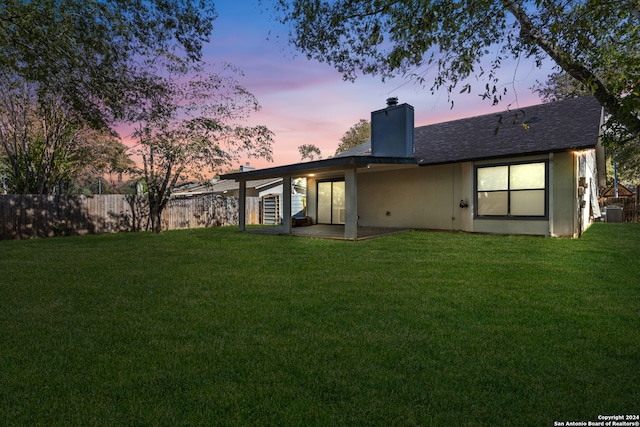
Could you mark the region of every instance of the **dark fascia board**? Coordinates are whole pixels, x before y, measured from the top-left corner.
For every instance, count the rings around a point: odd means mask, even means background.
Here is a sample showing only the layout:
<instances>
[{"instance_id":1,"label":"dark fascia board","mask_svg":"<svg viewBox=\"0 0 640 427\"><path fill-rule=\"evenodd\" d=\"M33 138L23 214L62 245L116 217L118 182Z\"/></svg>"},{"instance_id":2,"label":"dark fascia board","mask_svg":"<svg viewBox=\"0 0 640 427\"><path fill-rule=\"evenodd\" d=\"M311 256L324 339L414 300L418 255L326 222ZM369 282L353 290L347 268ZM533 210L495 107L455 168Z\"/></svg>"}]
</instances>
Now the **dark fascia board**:
<instances>
[{"instance_id":1,"label":"dark fascia board","mask_svg":"<svg viewBox=\"0 0 640 427\"><path fill-rule=\"evenodd\" d=\"M527 157L544 155L548 155L552 153L558 153L570 151L577 151L591 149L595 148L594 144L585 144L587 145L576 146L566 149L562 149L542 151L534 151L500 155L490 156L467 157L453 160L445 160L430 162L425 159L420 159L418 164L422 167L449 164L455 163L474 162L507 159L512 158Z\"/></svg>"},{"instance_id":2,"label":"dark fascia board","mask_svg":"<svg viewBox=\"0 0 640 427\"><path fill-rule=\"evenodd\" d=\"M419 165L419 159L413 158L383 157L365 156L350 156L346 157L335 157L327 159L262 169L244 172L233 173L222 175L220 179L234 179L237 181L246 181L267 178L274 178L288 176L298 176L313 173L319 173L332 171L365 167L370 164L407 165Z\"/></svg>"}]
</instances>

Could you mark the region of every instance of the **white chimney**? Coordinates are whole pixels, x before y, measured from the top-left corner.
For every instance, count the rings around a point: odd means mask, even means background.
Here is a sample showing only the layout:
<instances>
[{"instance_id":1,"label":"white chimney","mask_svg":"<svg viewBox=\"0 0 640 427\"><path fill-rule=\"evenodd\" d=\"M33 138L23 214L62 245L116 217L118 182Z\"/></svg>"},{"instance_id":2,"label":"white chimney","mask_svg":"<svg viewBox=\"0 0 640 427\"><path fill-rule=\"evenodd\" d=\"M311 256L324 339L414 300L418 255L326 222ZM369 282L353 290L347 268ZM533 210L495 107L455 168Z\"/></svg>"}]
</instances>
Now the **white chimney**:
<instances>
[{"instance_id":1,"label":"white chimney","mask_svg":"<svg viewBox=\"0 0 640 427\"><path fill-rule=\"evenodd\" d=\"M246 172L255 170L255 167L252 166L248 163L245 164L247 165L241 165L240 168L240 172Z\"/></svg>"}]
</instances>

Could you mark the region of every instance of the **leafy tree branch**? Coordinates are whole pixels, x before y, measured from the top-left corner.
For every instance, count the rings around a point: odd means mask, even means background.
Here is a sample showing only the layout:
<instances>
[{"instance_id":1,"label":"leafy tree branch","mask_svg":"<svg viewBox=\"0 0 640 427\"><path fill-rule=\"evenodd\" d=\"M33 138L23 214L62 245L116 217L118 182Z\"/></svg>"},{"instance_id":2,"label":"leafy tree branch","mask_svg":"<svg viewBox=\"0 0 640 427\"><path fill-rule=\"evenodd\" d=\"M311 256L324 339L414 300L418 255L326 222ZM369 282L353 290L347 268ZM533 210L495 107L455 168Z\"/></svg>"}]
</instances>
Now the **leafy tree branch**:
<instances>
[{"instance_id":1,"label":"leafy tree branch","mask_svg":"<svg viewBox=\"0 0 640 427\"><path fill-rule=\"evenodd\" d=\"M454 2L441 0L407 1L338 0L333 1L274 0L276 17L290 28L290 40L293 46L305 53L307 57L331 64L349 80L355 79L360 73L378 75L385 79L397 76L411 77L434 92L444 88L450 95L460 84L464 93L475 92L494 103L499 103L508 89L498 84L498 71L508 59L528 59L538 66L549 60L583 84L610 115L609 129L636 135L640 132L640 19L640 7L637 0L612 1L592 0L467 0ZM472 90L474 76L480 83Z\"/></svg>"},{"instance_id":2,"label":"leafy tree branch","mask_svg":"<svg viewBox=\"0 0 640 427\"><path fill-rule=\"evenodd\" d=\"M142 90L150 91L149 83L153 80L148 69L150 63L162 57L178 68L201 61L202 45L208 40L216 14L212 3L198 0L182 0L178 2L169 2L162 0L43 0L37 1L7 0L0 4L0 71L39 85L42 89L62 97L64 102L71 106L96 128L107 127L116 120L131 118L131 109L136 106Z\"/></svg>"}]
</instances>

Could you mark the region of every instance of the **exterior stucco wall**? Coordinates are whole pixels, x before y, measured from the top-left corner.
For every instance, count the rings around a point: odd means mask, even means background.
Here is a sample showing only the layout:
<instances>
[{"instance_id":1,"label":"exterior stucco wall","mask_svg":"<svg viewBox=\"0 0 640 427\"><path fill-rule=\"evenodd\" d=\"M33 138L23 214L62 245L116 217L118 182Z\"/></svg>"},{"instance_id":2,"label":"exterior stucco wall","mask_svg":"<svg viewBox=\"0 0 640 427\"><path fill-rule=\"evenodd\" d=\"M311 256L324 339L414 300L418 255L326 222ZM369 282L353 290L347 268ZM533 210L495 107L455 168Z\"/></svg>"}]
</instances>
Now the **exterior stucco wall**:
<instances>
[{"instance_id":1,"label":"exterior stucco wall","mask_svg":"<svg viewBox=\"0 0 640 427\"><path fill-rule=\"evenodd\" d=\"M555 237L578 237L577 183L577 159L573 152L564 152L551 155L553 167L551 174L553 181L551 185L552 191L551 201L552 215L552 221L550 234Z\"/></svg>"},{"instance_id":2,"label":"exterior stucco wall","mask_svg":"<svg viewBox=\"0 0 640 427\"><path fill-rule=\"evenodd\" d=\"M464 198L462 194L462 164L450 164L446 165L423 167L417 166L405 169L380 172L359 172L358 177L358 222L360 226L402 227L449 230L460 230L464 221L462 217L470 208L459 208L460 200Z\"/></svg>"},{"instance_id":3,"label":"exterior stucco wall","mask_svg":"<svg viewBox=\"0 0 640 427\"><path fill-rule=\"evenodd\" d=\"M415 166L399 169L380 171L361 169L356 171L358 226L383 227L398 227L490 233L574 237L579 235L577 175L577 157L573 151L554 154L511 158L490 161L461 163L429 166ZM515 162L540 161L549 160L549 181L548 218L536 220L474 218L475 166ZM307 189L307 214L315 220L317 211L316 179L309 179ZM461 202L467 203L468 207L460 207Z\"/></svg>"},{"instance_id":4,"label":"exterior stucco wall","mask_svg":"<svg viewBox=\"0 0 640 427\"><path fill-rule=\"evenodd\" d=\"M531 235L537 235L548 236L549 234L548 220L504 220L476 219L474 222L474 232L497 234Z\"/></svg>"},{"instance_id":5,"label":"exterior stucco wall","mask_svg":"<svg viewBox=\"0 0 640 427\"><path fill-rule=\"evenodd\" d=\"M317 181L311 177L307 177L306 197L307 209L306 214L311 218L313 223L317 223Z\"/></svg>"},{"instance_id":6,"label":"exterior stucco wall","mask_svg":"<svg viewBox=\"0 0 640 427\"><path fill-rule=\"evenodd\" d=\"M584 232L593 222L597 218L601 218L602 214L599 205L599 188L598 184L599 180L598 161L597 149L595 150L584 150L578 156L578 201L581 214L580 226L582 227L580 232ZM582 183L582 188L579 187Z\"/></svg>"},{"instance_id":7,"label":"exterior stucco wall","mask_svg":"<svg viewBox=\"0 0 640 427\"><path fill-rule=\"evenodd\" d=\"M559 237L577 237L590 226L594 219L601 216L598 204L598 184L599 174L596 149L553 154L554 173L553 224L552 235ZM584 186L580 188L580 177L584 182Z\"/></svg>"}]
</instances>

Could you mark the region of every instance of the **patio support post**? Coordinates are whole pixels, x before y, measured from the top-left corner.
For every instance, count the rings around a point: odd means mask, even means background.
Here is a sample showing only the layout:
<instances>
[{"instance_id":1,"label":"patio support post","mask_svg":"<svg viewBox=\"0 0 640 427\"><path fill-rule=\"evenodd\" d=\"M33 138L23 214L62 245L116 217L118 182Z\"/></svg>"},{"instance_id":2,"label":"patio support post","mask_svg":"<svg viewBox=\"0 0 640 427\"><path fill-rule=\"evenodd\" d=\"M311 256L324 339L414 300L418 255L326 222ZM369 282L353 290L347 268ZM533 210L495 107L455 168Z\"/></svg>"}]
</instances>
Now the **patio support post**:
<instances>
[{"instance_id":1,"label":"patio support post","mask_svg":"<svg viewBox=\"0 0 640 427\"><path fill-rule=\"evenodd\" d=\"M282 191L283 213L283 232L286 234L291 234L292 230L292 223L291 212L292 208L291 185L291 176L284 176L282 183L283 187Z\"/></svg>"},{"instance_id":2,"label":"patio support post","mask_svg":"<svg viewBox=\"0 0 640 427\"><path fill-rule=\"evenodd\" d=\"M345 174L345 238L356 240L357 238L357 199L358 201L357 192L357 169L346 169Z\"/></svg>"},{"instance_id":3,"label":"patio support post","mask_svg":"<svg viewBox=\"0 0 640 427\"><path fill-rule=\"evenodd\" d=\"M239 195L238 218L238 231L245 231L246 227L246 181L239 181Z\"/></svg>"}]
</instances>

